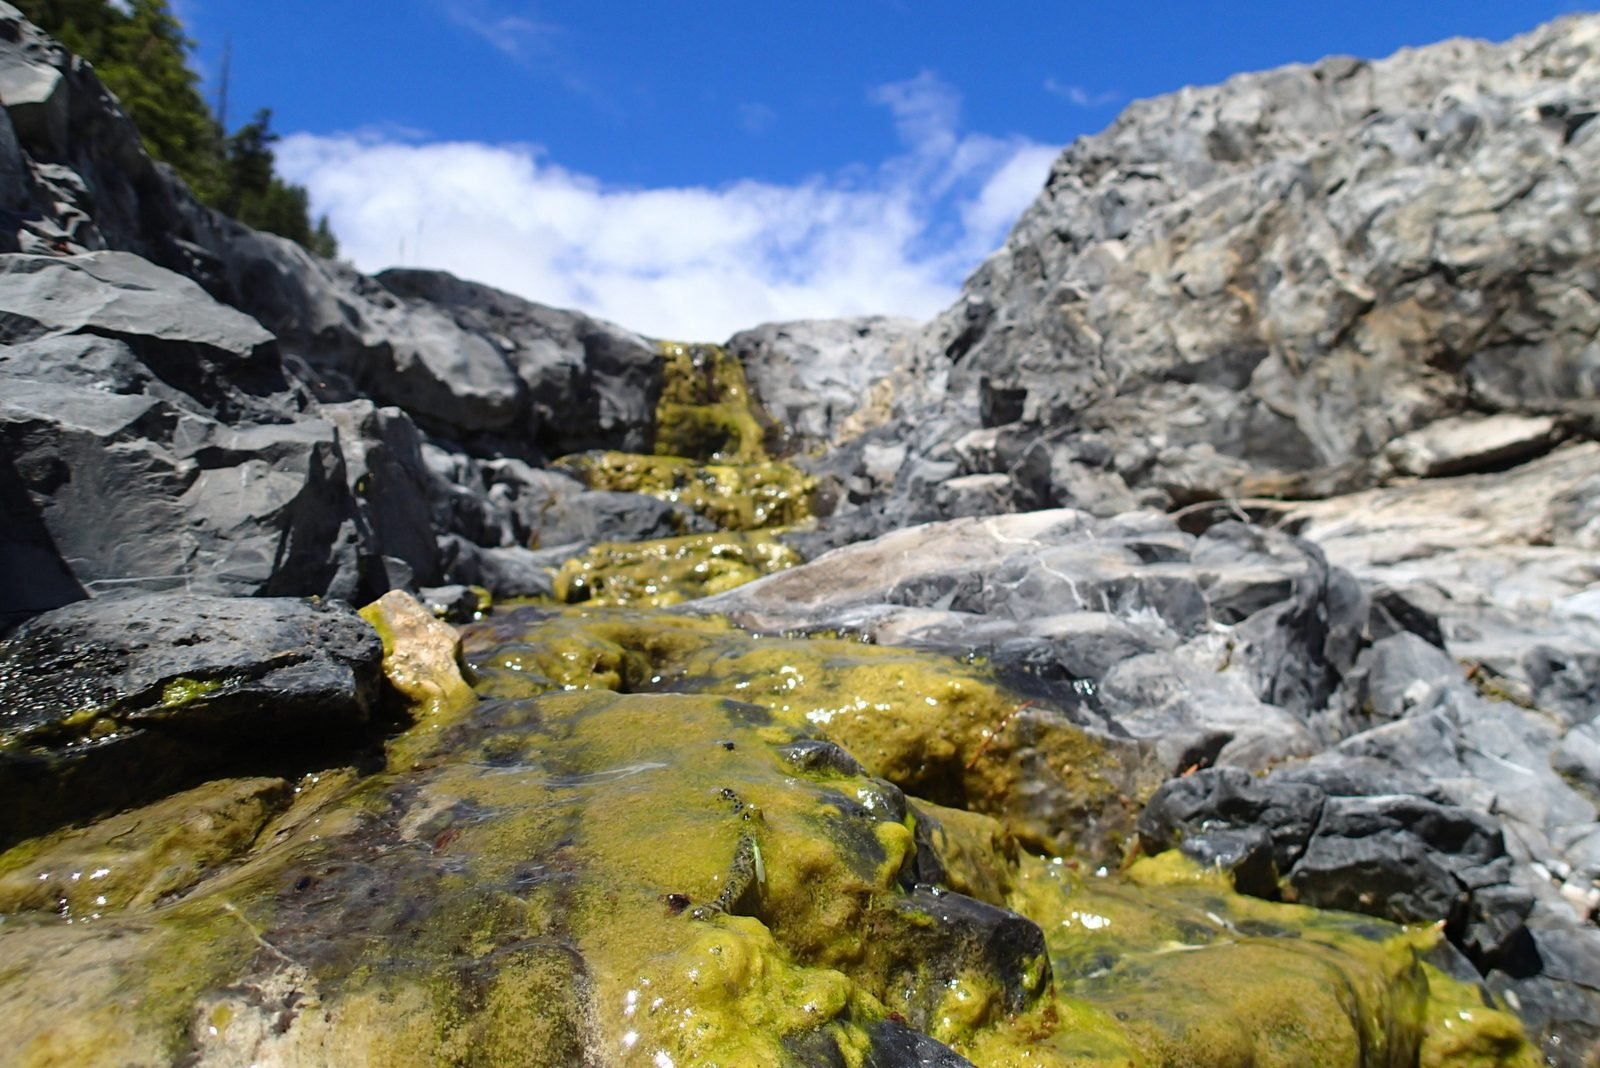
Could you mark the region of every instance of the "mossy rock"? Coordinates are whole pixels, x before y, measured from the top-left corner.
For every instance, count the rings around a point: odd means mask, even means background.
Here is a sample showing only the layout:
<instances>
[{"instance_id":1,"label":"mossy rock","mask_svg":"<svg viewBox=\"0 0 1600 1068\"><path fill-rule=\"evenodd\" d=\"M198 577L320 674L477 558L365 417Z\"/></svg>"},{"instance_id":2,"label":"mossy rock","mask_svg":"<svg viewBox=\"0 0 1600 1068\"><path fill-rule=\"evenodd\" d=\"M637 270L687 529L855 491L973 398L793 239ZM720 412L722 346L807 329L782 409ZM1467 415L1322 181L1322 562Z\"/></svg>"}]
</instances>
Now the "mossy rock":
<instances>
[{"instance_id":1,"label":"mossy rock","mask_svg":"<svg viewBox=\"0 0 1600 1068\"><path fill-rule=\"evenodd\" d=\"M1042 936L1022 918L974 901L962 921L1034 932L1010 943L1032 954L995 957L981 937L931 939L939 924L910 882L917 852L912 821L897 790L863 776L803 769L782 748L793 736L759 708L708 695L573 693L495 704L440 733L411 770L372 777L328 800L290 834L177 904L68 931L61 922L0 924L0 994L20 1013L14 1048L23 1064L199 1061L568 1064L589 1058L790 1064L789 1046L823 1036L839 1056L872 1048L873 1029L895 1010L936 1035L953 978L993 1007L984 1022L1029 1005L1045 992ZM62 951L93 974L51 972L44 961ZM115 1023L99 1009L122 1002Z\"/></svg>"},{"instance_id":2,"label":"mossy rock","mask_svg":"<svg viewBox=\"0 0 1600 1068\"><path fill-rule=\"evenodd\" d=\"M468 647L487 692L524 696L548 688L595 688L634 692L667 689L726 695L763 706L783 725L840 743L872 773L937 804L995 815L1026 845L1053 852L1082 847L1117 854L1142 801L1159 781L1137 746L1083 729L1061 710L1023 700L1005 690L983 667L916 650L876 646L850 639L753 637L719 620L594 609L559 613L513 612L469 632Z\"/></svg>"}]
</instances>

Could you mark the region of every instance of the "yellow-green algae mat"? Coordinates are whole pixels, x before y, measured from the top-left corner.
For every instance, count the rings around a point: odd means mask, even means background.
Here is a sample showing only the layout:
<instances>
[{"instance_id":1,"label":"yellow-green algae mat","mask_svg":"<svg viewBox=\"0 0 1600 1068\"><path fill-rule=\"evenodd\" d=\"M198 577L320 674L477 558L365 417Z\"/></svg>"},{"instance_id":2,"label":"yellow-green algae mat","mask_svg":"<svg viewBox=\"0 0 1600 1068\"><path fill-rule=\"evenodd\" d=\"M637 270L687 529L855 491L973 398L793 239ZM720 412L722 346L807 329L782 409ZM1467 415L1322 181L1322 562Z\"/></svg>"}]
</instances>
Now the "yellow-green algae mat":
<instances>
[{"instance_id":1,"label":"yellow-green algae mat","mask_svg":"<svg viewBox=\"0 0 1600 1068\"><path fill-rule=\"evenodd\" d=\"M1101 878L1062 860L1020 854L998 819L910 801L882 778L968 792L970 803L1028 823L1007 775L976 773L1022 759L1007 741L1013 725L975 723L1018 705L979 671L932 657L837 642L757 640L705 623L618 612L514 613L469 633L469 657L482 676L475 697L451 677L448 636L396 601L375 612L395 682L419 704L417 724L391 741L388 770L363 778L334 770L289 790L261 783L218 783L88 829L29 843L0 859L0 1002L6 1005L9 1064L405 1064L884 1065L926 1033L981 1065L1534 1065L1513 1021L1418 960L1435 933L1237 897L1219 880L1162 857ZM24 889L30 882L118 887L51 913ZM119 870L149 840L160 840L153 892ZM831 663L847 669L824 687L786 681ZM1112 773L1092 767L1070 793ZM831 741L853 741L865 769Z\"/></svg>"},{"instance_id":2,"label":"yellow-green algae mat","mask_svg":"<svg viewBox=\"0 0 1600 1068\"><path fill-rule=\"evenodd\" d=\"M641 493L681 505L714 523L719 531L639 543L601 543L563 565L555 580L555 598L568 603L662 606L720 592L800 562L770 531L809 519L815 480L792 465L770 458L764 445L771 422L751 393L738 359L719 346L662 342L663 390L656 409L655 454L649 455L599 451L564 457L556 463L594 489Z\"/></svg>"},{"instance_id":3,"label":"yellow-green algae mat","mask_svg":"<svg viewBox=\"0 0 1600 1068\"><path fill-rule=\"evenodd\" d=\"M555 575L553 595L558 602L610 606L664 607L721 593L802 562L799 555L765 531L711 533L629 543L602 543L565 562Z\"/></svg>"}]
</instances>

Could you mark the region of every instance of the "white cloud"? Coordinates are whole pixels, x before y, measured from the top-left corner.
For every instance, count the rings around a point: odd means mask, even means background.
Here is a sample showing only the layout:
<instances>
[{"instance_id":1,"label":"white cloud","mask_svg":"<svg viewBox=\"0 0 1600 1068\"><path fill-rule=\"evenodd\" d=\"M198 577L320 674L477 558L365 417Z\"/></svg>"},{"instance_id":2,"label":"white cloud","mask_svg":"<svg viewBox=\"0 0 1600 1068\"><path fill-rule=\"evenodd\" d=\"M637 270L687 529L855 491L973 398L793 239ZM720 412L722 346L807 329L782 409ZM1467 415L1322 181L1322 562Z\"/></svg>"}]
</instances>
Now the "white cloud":
<instances>
[{"instance_id":1,"label":"white cloud","mask_svg":"<svg viewBox=\"0 0 1600 1068\"><path fill-rule=\"evenodd\" d=\"M1053 78L1047 78L1043 88L1048 92L1059 97L1080 108L1095 109L1118 103L1122 100L1122 94L1115 91L1094 92L1082 86L1062 83Z\"/></svg>"},{"instance_id":2,"label":"white cloud","mask_svg":"<svg viewBox=\"0 0 1600 1068\"><path fill-rule=\"evenodd\" d=\"M932 75L926 74L873 92L894 116L903 148L881 162L783 184L743 180L719 186L636 188L614 186L558 165L536 145L417 141L380 133L337 136L290 135L277 147L281 172L309 188L316 211L329 213L344 255L368 272L398 263L444 269L551 305L579 308L654 336L715 340L763 321L873 313L930 316L952 301L965 275L1002 240L1014 219L1039 191L1057 150L1028 140L964 132L959 127L959 95Z\"/></svg>"}]
</instances>

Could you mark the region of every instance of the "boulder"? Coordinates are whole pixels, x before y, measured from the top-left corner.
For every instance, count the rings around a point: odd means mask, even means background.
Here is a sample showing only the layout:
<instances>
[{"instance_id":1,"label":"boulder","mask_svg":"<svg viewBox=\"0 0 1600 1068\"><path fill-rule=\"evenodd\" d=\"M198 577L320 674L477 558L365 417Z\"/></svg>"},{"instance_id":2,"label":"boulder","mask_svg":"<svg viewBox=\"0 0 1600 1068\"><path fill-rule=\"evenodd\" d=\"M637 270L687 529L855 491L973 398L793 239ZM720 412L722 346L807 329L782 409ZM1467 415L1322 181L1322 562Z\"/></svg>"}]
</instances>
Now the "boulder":
<instances>
[{"instance_id":1,"label":"boulder","mask_svg":"<svg viewBox=\"0 0 1600 1068\"><path fill-rule=\"evenodd\" d=\"M262 414L263 397L288 388L272 334L244 314L211 299L192 281L128 253L108 251L65 257L14 255L0 260L0 343L12 345L76 335L127 341L149 375L228 418Z\"/></svg>"},{"instance_id":2,"label":"boulder","mask_svg":"<svg viewBox=\"0 0 1600 1068\"><path fill-rule=\"evenodd\" d=\"M1020 501L1108 512L1222 496L1319 496L1366 487L1395 472L1433 476L1501 467L1545 452L1592 409L1596 393L1589 342L1600 308L1585 296L1600 253L1585 213L1599 191L1591 164L1600 144L1584 103L1600 83L1600 22L1570 16L1503 44L1452 41L1374 61L1332 57L1134 103L1105 130L1067 147L1003 246L970 277L957 301L903 348L911 357L894 383L899 432L910 439L954 409L958 412L923 453L989 427L1009 443L981 471L1010 473ZM1079 441L1104 449L1105 464L1079 454Z\"/></svg>"},{"instance_id":3,"label":"boulder","mask_svg":"<svg viewBox=\"0 0 1600 1068\"><path fill-rule=\"evenodd\" d=\"M7 709L0 741L0 775L8 796L29 798L29 804L6 806L0 817L0 847L78 820L147 801L207 779L323 759L361 743L372 723L380 679L381 641L346 605L279 598L240 599L190 594L108 597L77 603L37 617L0 645L0 705Z\"/></svg>"},{"instance_id":4,"label":"boulder","mask_svg":"<svg viewBox=\"0 0 1600 1068\"><path fill-rule=\"evenodd\" d=\"M523 439L552 457L592 449L647 450L653 436L655 406L661 390L661 365L654 347L636 334L580 313L546 308L490 287L463 281L441 272L390 269L376 279L416 314L447 317L452 336L494 347L493 360L504 360L526 397L517 415ZM478 426L456 422L457 434L469 436ZM406 337L410 327L403 325L392 336Z\"/></svg>"},{"instance_id":5,"label":"boulder","mask_svg":"<svg viewBox=\"0 0 1600 1068\"><path fill-rule=\"evenodd\" d=\"M7 513L3 537L43 569L38 575L23 574L4 599L14 618L58 606L86 592L186 589L219 594L357 594L365 581L357 512L348 488L338 433L320 420L228 426L153 397L6 377L0 396L0 441L5 441L7 476L19 508Z\"/></svg>"},{"instance_id":6,"label":"boulder","mask_svg":"<svg viewBox=\"0 0 1600 1068\"><path fill-rule=\"evenodd\" d=\"M1167 782L1154 794L1137 822L1142 847L1151 853L1176 848L1207 866L1230 871L1239 890L1272 899L1280 895L1317 907L1364 913L1403 923L1444 922L1453 939L1485 970L1526 954L1528 936L1524 923L1534 903L1531 893L1512 884L1513 866L1498 824L1488 816L1438 799L1422 781L1360 763L1340 768L1292 766L1259 779L1235 767L1207 769ZM1409 786L1417 792L1383 792Z\"/></svg>"}]
</instances>

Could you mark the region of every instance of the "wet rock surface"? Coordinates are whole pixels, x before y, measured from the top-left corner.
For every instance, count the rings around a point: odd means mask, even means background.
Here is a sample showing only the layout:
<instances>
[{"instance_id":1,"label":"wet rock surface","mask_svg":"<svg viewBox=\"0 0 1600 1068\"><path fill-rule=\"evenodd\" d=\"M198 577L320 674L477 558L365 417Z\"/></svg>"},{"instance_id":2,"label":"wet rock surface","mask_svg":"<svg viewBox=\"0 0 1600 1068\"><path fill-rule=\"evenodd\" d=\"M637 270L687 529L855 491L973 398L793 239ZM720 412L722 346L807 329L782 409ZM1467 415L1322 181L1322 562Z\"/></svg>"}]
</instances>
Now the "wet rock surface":
<instances>
[{"instance_id":1,"label":"wet rock surface","mask_svg":"<svg viewBox=\"0 0 1600 1068\"><path fill-rule=\"evenodd\" d=\"M253 766L260 771L355 747L370 730L379 699L381 646L375 634L347 606L287 599L246 599L185 595L143 595L79 603L36 618L0 645L0 776L7 795L27 802L5 806L0 821L0 844L18 840L160 796L173 789Z\"/></svg>"},{"instance_id":2,"label":"wet rock surface","mask_svg":"<svg viewBox=\"0 0 1600 1068\"><path fill-rule=\"evenodd\" d=\"M106 889L134 885L144 855L193 857L158 899L102 894L94 912L16 910L0 929L7 962L0 986L19 1013L12 1046L22 1063L231 1063L323 1058L428 1063L458 1058L555 1065L589 1061L694 1063L709 1056L785 1064L1123 1063L1134 1049L1149 1064L1191 1063L1196 1050L1278 1050L1332 1064L1357 1048L1399 1065L1442 1043L1494 1063L1529 1064L1510 1017L1472 1003L1474 994L1418 961L1429 935L1237 897L1196 869L1142 867L1119 879L1017 854L1001 824L971 813L926 809L836 745L797 737L796 725L816 721L775 693L753 691L744 673L697 675L697 646L763 642L707 624L604 613L521 611L470 632L469 659L482 680L477 704L434 710L390 741L387 771L306 777L286 807L281 782L226 783L117 818L137 828L159 819L213 830L183 839L130 837L116 821L0 856L0 889L39 870L94 864ZM934 655L885 652L898 658L908 706L956 681L979 689L993 684ZM619 643L613 674L569 657L550 627L588 633L587 649L621 626L657 639L647 656ZM1184 989L1206 970L1234 978L1153 1011L1151 991ZM217 808L256 798L274 799L229 819ZM775 652L798 663L808 641ZM843 653L824 642L811 653L826 660ZM955 881L998 902L962 895ZM718 694L745 691L760 704Z\"/></svg>"}]
</instances>

